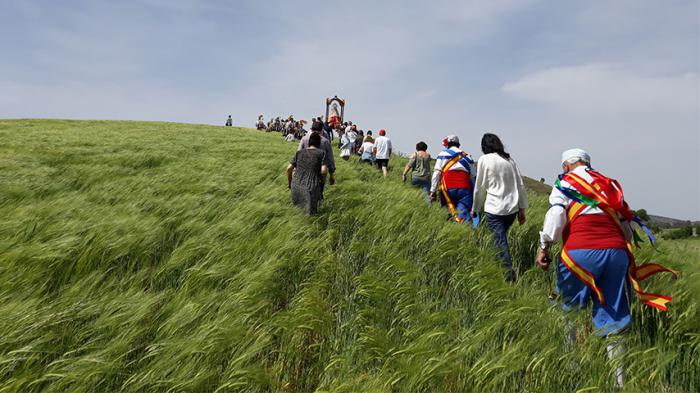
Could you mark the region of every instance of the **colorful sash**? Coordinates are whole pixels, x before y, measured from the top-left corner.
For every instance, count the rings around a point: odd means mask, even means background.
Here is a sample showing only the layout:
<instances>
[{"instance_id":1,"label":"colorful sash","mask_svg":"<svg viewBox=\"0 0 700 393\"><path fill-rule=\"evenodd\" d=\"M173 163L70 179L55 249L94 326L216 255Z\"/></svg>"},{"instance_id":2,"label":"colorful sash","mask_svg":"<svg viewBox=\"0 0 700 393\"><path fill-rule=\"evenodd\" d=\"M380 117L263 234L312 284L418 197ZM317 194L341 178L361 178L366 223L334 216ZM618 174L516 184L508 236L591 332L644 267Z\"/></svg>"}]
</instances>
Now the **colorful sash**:
<instances>
[{"instance_id":1,"label":"colorful sash","mask_svg":"<svg viewBox=\"0 0 700 393\"><path fill-rule=\"evenodd\" d=\"M445 179L446 172L452 168L457 163L463 160L462 164L465 168L469 176L470 174L470 169L469 165L474 162L470 158L466 156L464 152L455 152L447 163L443 168L441 172L441 181L439 189L454 220L459 223L466 221L459 216L454 203L448 195L448 190Z\"/></svg>"},{"instance_id":2,"label":"colorful sash","mask_svg":"<svg viewBox=\"0 0 700 393\"><path fill-rule=\"evenodd\" d=\"M652 244L655 245L655 238L649 229L634 215L625 201L622 189L617 181L606 177L588 167L587 171L591 176L594 182L590 183L574 173L569 172L559 176L559 178L555 183L555 187L574 201L570 205L567 213L569 225L577 218L586 207L597 207L607 214L618 226L620 230L620 235L624 237L621 221L618 214L627 222L636 221L647 234ZM642 302L650 306L664 311L668 310L666 304L672 301L671 297L643 291L640 284L641 282L657 273L668 272L677 277L677 272L655 263L645 263L637 266L632 251L632 242L627 241L627 251L630 262L627 278L632 287ZM605 304L602 292L596 284L593 275L580 265L571 256L565 243L561 255L561 259L565 266L594 292L600 303ZM633 229L634 243L638 247L641 239ZM560 180L568 182L574 189L561 187Z\"/></svg>"}]
</instances>

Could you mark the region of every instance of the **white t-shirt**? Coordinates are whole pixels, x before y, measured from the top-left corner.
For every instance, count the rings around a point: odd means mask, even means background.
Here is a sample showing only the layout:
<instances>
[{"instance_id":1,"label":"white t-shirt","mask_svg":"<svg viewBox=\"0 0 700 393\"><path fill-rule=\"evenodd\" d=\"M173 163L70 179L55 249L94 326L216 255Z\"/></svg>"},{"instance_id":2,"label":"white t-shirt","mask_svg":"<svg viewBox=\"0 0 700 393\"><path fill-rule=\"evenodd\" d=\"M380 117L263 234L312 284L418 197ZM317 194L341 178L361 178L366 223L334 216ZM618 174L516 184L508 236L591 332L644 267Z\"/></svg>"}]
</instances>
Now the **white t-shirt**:
<instances>
[{"instance_id":1,"label":"white t-shirt","mask_svg":"<svg viewBox=\"0 0 700 393\"><path fill-rule=\"evenodd\" d=\"M374 144L374 143L368 141L363 143L361 149L363 154L367 154L372 155Z\"/></svg>"},{"instance_id":2,"label":"white t-shirt","mask_svg":"<svg viewBox=\"0 0 700 393\"><path fill-rule=\"evenodd\" d=\"M355 143L357 137L357 133L351 130L347 131L346 130L346 135L347 135L350 142L351 143Z\"/></svg>"},{"instance_id":3,"label":"white t-shirt","mask_svg":"<svg viewBox=\"0 0 700 393\"><path fill-rule=\"evenodd\" d=\"M375 147L377 150L376 159L389 159L392 148L391 141L385 136L379 136L375 141Z\"/></svg>"}]
</instances>

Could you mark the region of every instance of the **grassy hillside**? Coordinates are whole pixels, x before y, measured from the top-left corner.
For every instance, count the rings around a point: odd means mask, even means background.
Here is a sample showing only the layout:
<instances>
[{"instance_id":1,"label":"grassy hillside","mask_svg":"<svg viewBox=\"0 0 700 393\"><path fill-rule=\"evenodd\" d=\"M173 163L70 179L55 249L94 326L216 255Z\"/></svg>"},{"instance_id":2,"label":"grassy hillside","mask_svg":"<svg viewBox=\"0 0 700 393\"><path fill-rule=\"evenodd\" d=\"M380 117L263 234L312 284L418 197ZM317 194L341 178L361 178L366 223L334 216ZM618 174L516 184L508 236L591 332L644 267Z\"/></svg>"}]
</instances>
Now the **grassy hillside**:
<instances>
[{"instance_id":1,"label":"grassy hillside","mask_svg":"<svg viewBox=\"0 0 700 393\"><path fill-rule=\"evenodd\" d=\"M295 148L277 136L244 129L166 123L20 120L0 123L0 392L307 392L537 392L610 391L612 378L604 354L605 341L588 336L570 350L564 345L562 313L547 302L547 276L530 265L546 204L546 197L533 194L527 224L512 231L512 248L522 277L516 286L505 285L487 232L445 222L445 210L424 206L418 191L400 184L397 165L387 181L374 169L351 161L338 164L338 184L328 189L321 216L309 218L291 205L283 172ZM690 392L700 390L700 281L697 242L686 241L681 248L670 242L662 243L658 254L646 249L639 259L653 258L684 272L680 280L654 279L649 285L676 298L666 314L635 305L633 330L626 336L627 392ZM580 313L572 316L583 326L590 316Z\"/></svg>"}]
</instances>

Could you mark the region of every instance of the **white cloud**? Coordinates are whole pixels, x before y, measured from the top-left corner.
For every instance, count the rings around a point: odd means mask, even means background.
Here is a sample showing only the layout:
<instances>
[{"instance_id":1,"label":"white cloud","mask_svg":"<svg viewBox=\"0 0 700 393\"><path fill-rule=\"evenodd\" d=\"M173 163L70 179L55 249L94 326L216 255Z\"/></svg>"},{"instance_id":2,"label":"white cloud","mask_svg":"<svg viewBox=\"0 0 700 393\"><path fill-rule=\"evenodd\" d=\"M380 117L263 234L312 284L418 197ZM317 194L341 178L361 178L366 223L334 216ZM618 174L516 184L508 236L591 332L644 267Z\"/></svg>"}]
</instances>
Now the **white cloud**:
<instances>
[{"instance_id":1,"label":"white cloud","mask_svg":"<svg viewBox=\"0 0 700 393\"><path fill-rule=\"evenodd\" d=\"M593 153L594 165L609 175L620 179L627 192L628 199L633 205L671 216L695 218L700 217L698 170L700 170L700 100L699 96L700 76L694 72L667 74L650 74L652 63L633 65L591 63L575 66L549 68L526 75L515 81L504 84L500 90L525 106L525 115L515 116L510 120L521 123L522 138L519 143L525 145L528 139L537 140L541 151L552 152L543 157L535 154L524 166L531 174L547 166L555 167L556 153L564 149L576 146L587 148ZM681 176L688 181L678 181Z\"/></svg>"},{"instance_id":2,"label":"white cloud","mask_svg":"<svg viewBox=\"0 0 700 393\"><path fill-rule=\"evenodd\" d=\"M505 26L504 16L522 9L531 4L536 0L514 0L466 1L448 0L427 3L420 1L392 2L362 2L345 5L322 6L314 9L312 18L281 20L280 24L289 26L289 31L271 50L271 55L256 69L255 78L259 81L254 88L258 89L262 86L285 86L294 88L303 87L305 91L315 92L313 87L324 88L331 85L340 90L383 81L396 75L409 65L421 63L437 54L440 50L482 38ZM300 91L294 91L292 95L299 96ZM285 7L278 11L285 14Z\"/></svg>"},{"instance_id":3,"label":"white cloud","mask_svg":"<svg viewBox=\"0 0 700 393\"><path fill-rule=\"evenodd\" d=\"M516 97L544 103L573 112L603 114L607 113L632 112L654 113L665 112L694 112L698 110L698 90L700 83L699 74L692 72L667 76L653 76L636 74L634 69L609 64L594 63L575 66L550 68L527 75L514 82L506 83L501 90Z\"/></svg>"}]
</instances>

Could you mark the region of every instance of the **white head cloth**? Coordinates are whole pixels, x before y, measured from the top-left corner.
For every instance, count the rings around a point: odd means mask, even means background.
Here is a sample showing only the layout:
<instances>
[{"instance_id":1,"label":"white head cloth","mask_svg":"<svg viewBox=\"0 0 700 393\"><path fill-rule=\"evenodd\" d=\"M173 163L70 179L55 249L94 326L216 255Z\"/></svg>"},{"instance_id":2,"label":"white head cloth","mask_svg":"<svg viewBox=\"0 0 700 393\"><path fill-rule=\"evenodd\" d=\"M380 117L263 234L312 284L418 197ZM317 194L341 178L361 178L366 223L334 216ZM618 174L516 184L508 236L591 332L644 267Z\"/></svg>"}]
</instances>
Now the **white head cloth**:
<instances>
[{"instance_id":1,"label":"white head cloth","mask_svg":"<svg viewBox=\"0 0 700 393\"><path fill-rule=\"evenodd\" d=\"M445 139L446 142L450 143L450 142L459 144L460 142L458 136L454 135L450 134L452 135L448 135Z\"/></svg>"},{"instance_id":2,"label":"white head cloth","mask_svg":"<svg viewBox=\"0 0 700 393\"><path fill-rule=\"evenodd\" d=\"M591 159L589 154L585 151L579 148L575 148L567 150L562 153L562 164L565 163L573 164L579 161L582 161L589 164L591 163Z\"/></svg>"}]
</instances>

